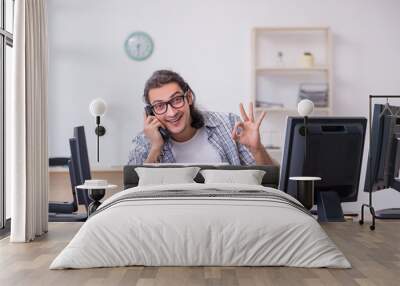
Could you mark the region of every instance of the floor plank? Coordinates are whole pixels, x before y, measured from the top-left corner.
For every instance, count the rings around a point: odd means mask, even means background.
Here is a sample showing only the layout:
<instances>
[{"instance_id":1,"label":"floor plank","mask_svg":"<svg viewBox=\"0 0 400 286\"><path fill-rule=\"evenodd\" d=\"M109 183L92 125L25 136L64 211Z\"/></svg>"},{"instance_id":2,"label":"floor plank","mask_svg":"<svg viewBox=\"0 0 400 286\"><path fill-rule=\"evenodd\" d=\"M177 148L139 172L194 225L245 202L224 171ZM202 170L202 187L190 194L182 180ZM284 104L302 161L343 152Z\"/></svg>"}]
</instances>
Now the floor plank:
<instances>
[{"instance_id":1,"label":"floor plank","mask_svg":"<svg viewBox=\"0 0 400 286\"><path fill-rule=\"evenodd\" d=\"M352 264L353 269L315 269L280 267L128 267L108 268L77 270L65 270L49 271L48 267L57 254L62 250L80 228L81 223L50 223L48 233L31 243L9 243L8 237L0 241L0 285L4 286L9 285L107 285L168 286L193 285L205 286L214 285L244 286L251 285L261 286L270 285L349 285L362 286L399 285L398 273L400 273L400 221L378 221L376 231L370 231L367 224L362 226L352 222L338 223L328 223L322 225L331 238L344 253Z\"/></svg>"}]
</instances>

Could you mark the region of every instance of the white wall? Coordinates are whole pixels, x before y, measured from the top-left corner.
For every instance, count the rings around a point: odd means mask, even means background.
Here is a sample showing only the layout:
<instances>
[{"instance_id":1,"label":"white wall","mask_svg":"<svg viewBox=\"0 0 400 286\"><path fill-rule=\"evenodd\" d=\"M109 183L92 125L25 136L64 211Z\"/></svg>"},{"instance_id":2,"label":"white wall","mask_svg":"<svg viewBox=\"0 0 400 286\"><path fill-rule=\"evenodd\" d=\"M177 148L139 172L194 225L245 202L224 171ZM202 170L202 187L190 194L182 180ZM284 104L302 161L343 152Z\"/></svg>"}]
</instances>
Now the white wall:
<instances>
[{"instance_id":1,"label":"white wall","mask_svg":"<svg viewBox=\"0 0 400 286\"><path fill-rule=\"evenodd\" d=\"M400 16L400 0L351 0L347 1L329 0L245 0L196 1L172 0L168 1L96 0L48 0L50 69L49 88L49 142L50 156L68 155L68 139L72 134L73 125L85 125L91 161L95 162L95 147L94 120L88 112L88 104L93 98L101 97L109 102L109 111L102 121L108 132L101 140L101 165L120 165L126 162L131 139L142 129L143 105L141 97L145 81L155 69L170 68L182 74L192 86L202 107L220 111L237 111L238 102L248 101L250 94L250 38L252 26L330 26L333 32L334 54L334 78L335 92L333 104L334 115L368 115L368 93L400 93ZM135 30L147 31L153 38L155 47L153 55L144 62L131 61L125 54L123 48L126 37ZM377 206L400 206L400 193L387 191L376 194ZM349 204L345 208L358 209L358 204ZM366 196L362 194L360 199L365 200Z\"/></svg>"}]
</instances>

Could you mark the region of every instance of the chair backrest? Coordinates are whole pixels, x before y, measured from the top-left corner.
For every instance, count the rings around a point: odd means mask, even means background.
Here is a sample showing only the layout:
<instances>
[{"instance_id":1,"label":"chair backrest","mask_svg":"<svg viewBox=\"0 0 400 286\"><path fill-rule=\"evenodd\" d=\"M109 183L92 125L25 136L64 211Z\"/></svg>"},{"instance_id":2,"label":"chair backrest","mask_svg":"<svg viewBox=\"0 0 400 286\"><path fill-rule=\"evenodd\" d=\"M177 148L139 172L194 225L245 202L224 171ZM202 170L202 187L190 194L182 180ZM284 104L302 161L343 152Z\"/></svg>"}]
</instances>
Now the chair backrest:
<instances>
[{"instance_id":1,"label":"chair backrest","mask_svg":"<svg viewBox=\"0 0 400 286\"><path fill-rule=\"evenodd\" d=\"M74 127L74 138L70 138L70 142L74 142L71 151L71 157L73 162L76 162L75 170L77 170L77 174L76 177L77 181L77 185L84 184L85 180L91 179L91 174L89 161L86 140L84 128L83 126ZM87 190L80 190L77 192L78 204L84 204L87 208L92 200L89 198Z\"/></svg>"},{"instance_id":2,"label":"chair backrest","mask_svg":"<svg viewBox=\"0 0 400 286\"><path fill-rule=\"evenodd\" d=\"M87 208L90 202L88 196L87 191L85 190L75 190L75 187L84 183L81 178L80 172L79 161L79 153L78 142L76 138L70 138L69 141L70 145L71 157L69 167L71 185L73 189L74 197L74 201L76 196L77 200L78 205L79 204L83 204Z\"/></svg>"},{"instance_id":3,"label":"chair backrest","mask_svg":"<svg viewBox=\"0 0 400 286\"><path fill-rule=\"evenodd\" d=\"M78 139L77 140L79 153L78 151L79 167L79 168L81 179L83 184L85 180L91 179L91 173L89 160L87 148L86 139L84 128L83 126L76 126L78 127L74 127L74 138Z\"/></svg>"},{"instance_id":4,"label":"chair backrest","mask_svg":"<svg viewBox=\"0 0 400 286\"><path fill-rule=\"evenodd\" d=\"M68 166L70 178L71 185L73 197L73 203L72 201L73 207L73 212L75 212L78 210L78 206L77 195L75 187L77 186L77 174L76 163L71 159L69 159L68 162ZM71 146L71 140L70 142L70 148Z\"/></svg>"}]
</instances>

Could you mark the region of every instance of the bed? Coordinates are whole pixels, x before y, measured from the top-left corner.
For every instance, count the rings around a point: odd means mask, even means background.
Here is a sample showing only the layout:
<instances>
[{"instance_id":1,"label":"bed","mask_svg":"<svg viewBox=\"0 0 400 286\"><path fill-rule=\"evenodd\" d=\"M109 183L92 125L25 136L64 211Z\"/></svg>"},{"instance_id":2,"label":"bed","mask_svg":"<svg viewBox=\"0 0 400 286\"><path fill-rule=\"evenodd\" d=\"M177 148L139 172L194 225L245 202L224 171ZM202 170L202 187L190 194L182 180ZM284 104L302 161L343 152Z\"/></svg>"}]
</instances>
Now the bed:
<instances>
[{"instance_id":1,"label":"bed","mask_svg":"<svg viewBox=\"0 0 400 286\"><path fill-rule=\"evenodd\" d=\"M276 185L279 171L276 167L266 166L241 167L227 166L201 166L201 168L243 169L254 168L267 171L262 180L262 185L206 183L199 173L196 177L194 183L170 184L163 184L148 186L138 186L138 176L134 166L125 166L124 171L124 191L116 194L106 200L81 228L75 236L50 265L50 269L109 267L136 265L153 266L276 266L309 267L350 268L350 263L322 229L314 217L294 198L276 189Z\"/></svg>"}]
</instances>

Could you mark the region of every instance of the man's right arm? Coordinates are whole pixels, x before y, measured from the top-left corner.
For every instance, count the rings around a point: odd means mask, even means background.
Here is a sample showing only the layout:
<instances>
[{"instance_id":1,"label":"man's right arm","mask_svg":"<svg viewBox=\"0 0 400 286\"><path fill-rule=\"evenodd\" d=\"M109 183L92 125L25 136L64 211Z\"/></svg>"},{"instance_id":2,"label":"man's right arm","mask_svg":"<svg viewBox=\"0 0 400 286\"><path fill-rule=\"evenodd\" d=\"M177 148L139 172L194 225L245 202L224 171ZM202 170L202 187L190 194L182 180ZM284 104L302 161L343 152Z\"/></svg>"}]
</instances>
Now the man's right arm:
<instances>
[{"instance_id":1,"label":"man's right arm","mask_svg":"<svg viewBox=\"0 0 400 286\"><path fill-rule=\"evenodd\" d=\"M159 162L159 158L161 153L161 149L159 148L151 148L145 161L143 162L146 163L157 163Z\"/></svg>"},{"instance_id":2,"label":"man's right arm","mask_svg":"<svg viewBox=\"0 0 400 286\"><path fill-rule=\"evenodd\" d=\"M144 162L147 163L154 163L159 162L159 158L164 144L164 140L161 135L159 128L165 128L159 120L154 116L149 115L145 114L144 121L144 129L143 131L144 135L149 142L148 149L148 153Z\"/></svg>"},{"instance_id":3,"label":"man's right arm","mask_svg":"<svg viewBox=\"0 0 400 286\"><path fill-rule=\"evenodd\" d=\"M144 128L142 132L132 141L133 145L129 155L128 165L143 165L143 163L158 163L164 144L164 140L161 135L159 128L165 128L159 120L155 116L144 114Z\"/></svg>"},{"instance_id":4,"label":"man's right arm","mask_svg":"<svg viewBox=\"0 0 400 286\"><path fill-rule=\"evenodd\" d=\"M129 153L128 165L143 165L149 154L150 146L149 142L146 140L143 133L142 133L138 135L132 140L132 146Z\"/></svg>"}]
</instances>

